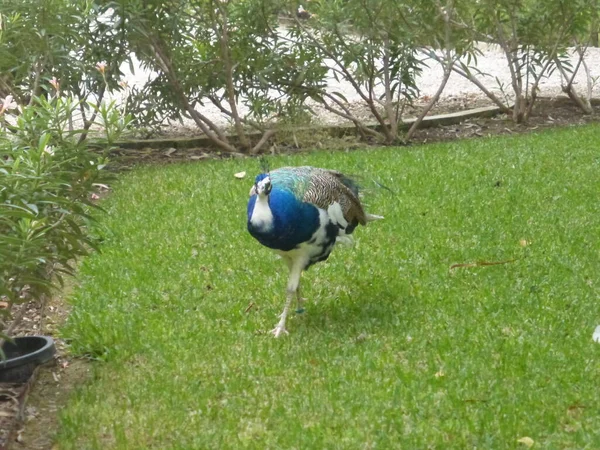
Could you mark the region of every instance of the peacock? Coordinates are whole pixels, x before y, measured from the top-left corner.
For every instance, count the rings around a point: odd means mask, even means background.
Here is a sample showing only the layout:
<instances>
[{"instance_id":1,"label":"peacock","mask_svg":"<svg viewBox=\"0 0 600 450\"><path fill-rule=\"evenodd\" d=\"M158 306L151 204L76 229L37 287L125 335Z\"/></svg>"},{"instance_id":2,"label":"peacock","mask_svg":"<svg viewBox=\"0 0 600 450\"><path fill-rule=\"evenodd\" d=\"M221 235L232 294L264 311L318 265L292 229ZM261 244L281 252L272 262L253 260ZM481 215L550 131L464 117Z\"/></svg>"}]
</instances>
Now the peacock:
<instances>
[{"instance_id":1,"label":"peacock","mask_svg":"<svg viewBox=\"0 0 600 450\"><path fill-rule=\"evenodd\" d=\"M276 338L288 333L285 326L288 313L295 296L299 312L303 311L303 300L300 295L299 285L302 272L314 264L327 259L338 241L349 244L353 242L351 234L358 225L363 225L384 217L365 213L359 197L359 189L357 183L340 172L307 166L301 167L284 167L257 175L251 189L247 210L247 225L249 233L263 245L276 251L285 261L289 269L286 302L278 323L272 332Z\"/></svg>"}]
</instances>

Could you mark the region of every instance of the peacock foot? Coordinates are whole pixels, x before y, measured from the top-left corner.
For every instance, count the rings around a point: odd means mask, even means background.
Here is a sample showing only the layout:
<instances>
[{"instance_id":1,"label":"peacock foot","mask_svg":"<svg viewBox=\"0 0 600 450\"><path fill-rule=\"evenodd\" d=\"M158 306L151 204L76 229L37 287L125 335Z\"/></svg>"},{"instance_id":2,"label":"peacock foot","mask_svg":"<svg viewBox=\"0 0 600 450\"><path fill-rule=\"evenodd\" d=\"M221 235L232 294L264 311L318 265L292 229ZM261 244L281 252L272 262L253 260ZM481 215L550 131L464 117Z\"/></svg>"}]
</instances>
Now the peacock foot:
<instances>
[{"instance_id":1,"label":"peacock foot","mask_svg":"<svg viewBox=\"0 0 600 450\"><path fill-rule=\"evenodd\" d=\"M287 330L286 331L285 326L279 325L277 325L271 332L273 333L275 338L277 338L281 336L283 334L289 334Z\"/></svg>"}]
</instances>

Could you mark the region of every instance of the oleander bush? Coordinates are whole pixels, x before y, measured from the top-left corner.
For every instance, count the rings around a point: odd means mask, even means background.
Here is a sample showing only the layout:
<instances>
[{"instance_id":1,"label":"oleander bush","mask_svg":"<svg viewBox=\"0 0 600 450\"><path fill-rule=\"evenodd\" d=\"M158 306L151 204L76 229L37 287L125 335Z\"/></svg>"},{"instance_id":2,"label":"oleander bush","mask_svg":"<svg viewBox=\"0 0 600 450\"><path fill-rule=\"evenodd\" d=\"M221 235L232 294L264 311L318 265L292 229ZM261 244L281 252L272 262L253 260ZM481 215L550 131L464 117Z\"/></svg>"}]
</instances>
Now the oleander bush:
<instances>
[{"instance_id":1,"label":"oleander bush","mask_svg":"<svg viewBox=\"0 0 600 450\"><path fill-rule=\"evenodd\" d=\"M598 0L504 0L498 1L438 0L434 2L373 0L337 0L300 4L295 0L188 0L180 2L147 1L39 0L0 0L0 99L10 94L23 105L45 94L43 85L54 76L61 83L63 90L78 98L84 129L93 126L94 112L86 107L88 99L98 102L120 91L143 128L154 129L170 120L190 119L221 151L257 153L266 149L272 136L283 129L307 123L317 107L354 124L362 139L389 144L410 140L414 130L402 136L405 108L421 96L418 87L418 74L440 63L444 69L444 78L425 109L425 115L439 98L452 71L468 79L516 122L526 122L531 115L541 82L556 71L560 72L564 92L586 113L593 113L589 99L596 81L586 64L587 48L597 38ZM498 47L504 56L512 82L503 85L494 74L479 72L476 64L481 42ZM147 82L128 87L123 79L128 64L148 71ZM585 71L585 93L576 88L575 76ZM101 73L92 70L98 62L104 63ZM231 127L237 136L235 141L226 133Z\"/></svg>"},{"instance_id":2,"label":"oleander bush","mask_svg":"<svg viewBox=\"0 0 600 450\"><path fill-rule=\"evenodd\" d=\"M73 274L75 260L97 246L90 236L88 225L94 218L94 199L98 184L105 183L110 176L105 169L108 162L107 153L114 141L130 122L130 117L121 115L114 104L88 105L96 110L96 133L92 136L85 130L71 128L69 121L80 102L72 97L55 94L50 99L35 97L30 105L19 107L8 97L1 111L0 121L0 297L6 307L0 310L4 316L0 328L1 335L13 305L21 301L42 298L57 282L62 284L62 274Z\"/></svg>"}]
</instances>

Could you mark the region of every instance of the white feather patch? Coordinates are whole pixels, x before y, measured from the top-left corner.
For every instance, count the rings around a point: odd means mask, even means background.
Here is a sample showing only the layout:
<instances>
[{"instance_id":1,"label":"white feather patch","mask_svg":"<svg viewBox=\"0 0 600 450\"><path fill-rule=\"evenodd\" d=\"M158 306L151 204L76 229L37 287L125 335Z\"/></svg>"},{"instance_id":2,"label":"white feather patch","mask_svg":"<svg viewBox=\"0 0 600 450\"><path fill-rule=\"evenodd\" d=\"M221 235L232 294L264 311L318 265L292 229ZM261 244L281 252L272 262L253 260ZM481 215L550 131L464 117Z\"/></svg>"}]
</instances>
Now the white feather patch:
<instances>
[{"instance_id":1,"label":"white feather patch","mask_svg":"<svg viewBox=\"0 0 600 450\"><path fill-rule=\"evenodd\" d=\"M268 203L268 197L266 196L258 195L255 204L250 221L256 228L262 231L268 231L272 228L273 224L273 216L272 212Z\"/></svg>"},{"instance_id":2,"label":"white feather patch","mask_svg":"<svg viewBox=\"0 0 600 450\"><path fill-rule=\"evenodd\" d=\"M331 221L337 225L339 225L344 229L348 226L348 222L344 217L343 212L341 206L338 202L333 202L328 208L327 213Z\"/></svg>"},{"instance_id":3,"label":"white feather patch","mask_svg":"<svg viewBox=\"0 0 600 450\"><path fill-rule=\"evenodd\" d=\"M326 225L330 222L327 213L323 210L319 208L319 227L313 235L312 238L314 238L316 246L320 247L326 239Z\"/></svg>"}]
</instances>

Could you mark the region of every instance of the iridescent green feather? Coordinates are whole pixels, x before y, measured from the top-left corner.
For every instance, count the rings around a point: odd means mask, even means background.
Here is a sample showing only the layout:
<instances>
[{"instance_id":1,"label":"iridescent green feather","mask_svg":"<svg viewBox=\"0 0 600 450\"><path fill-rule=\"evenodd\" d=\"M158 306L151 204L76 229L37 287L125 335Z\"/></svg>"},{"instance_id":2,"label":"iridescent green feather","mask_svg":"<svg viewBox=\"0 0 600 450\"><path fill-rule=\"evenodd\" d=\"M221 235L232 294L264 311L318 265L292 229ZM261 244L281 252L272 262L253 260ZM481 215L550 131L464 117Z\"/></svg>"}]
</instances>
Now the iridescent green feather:
<instances>
[{"instance_id":1,"label":"iridescent green feather","mask_svg":"<svg viewBox=\"0 0 600 450\"><path fill-rule=\"evenodd\" d=\"M295 195L299 200L303 200L304 197L311 185L311 181L315 171L313 167L285 167L272 171L269 175L272 182L277 188L287 190Z\"/></svg>"},{"instance_id":2,"label":"iridescent green feather","mask_svg":"<svg viewBox=\"0 0 600 450\"><path fill-rule=\"evenodd\" d=\"M311 203L323 209L327 209L331 205L336 202L341 205L344 216L348 222L358 221L358 223L364 224L366 220L365 213L360 203L357 184L340 172L306 166L301 167L286 167L270 172L270 178L276 188L287 190L293 194L300 201Z\"/></svg>"}]
</instances>

